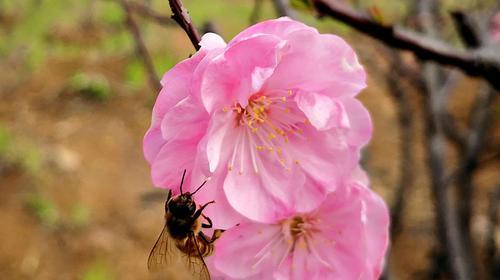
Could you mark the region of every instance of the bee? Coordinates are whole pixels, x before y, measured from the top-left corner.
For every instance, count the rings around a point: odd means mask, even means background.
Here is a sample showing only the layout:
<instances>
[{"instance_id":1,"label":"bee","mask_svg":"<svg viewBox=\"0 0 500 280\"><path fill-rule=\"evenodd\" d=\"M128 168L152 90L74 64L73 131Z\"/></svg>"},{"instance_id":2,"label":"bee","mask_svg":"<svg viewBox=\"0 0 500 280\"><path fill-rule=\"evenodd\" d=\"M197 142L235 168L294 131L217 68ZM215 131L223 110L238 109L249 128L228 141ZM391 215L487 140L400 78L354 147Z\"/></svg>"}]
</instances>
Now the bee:
<instances>
[{"instance_id":1,"label":"bee","mask_svg":"<svg viewBox=\"0 0 500 280\"><path fill-rule=\"evenodd\" d=\"M202 213L205 207L215 202L211 201L201 206L197 209L195 201L193 199L193 195L205 185L207 181L203 182L193 193L183 193L182 188L186 171L184 171L180 185L180 195L172 197L172 191L169 190L167 199L165 203L165 225L149 255L148 262L148 269L151 271L157 271L181 262L192 275L193 279L210 280L210 275L204 259L212 253L214 249L214 242L219 238L223 231L219 229L215 229L211 238L207 237L201 230L203 228L212 228L212 221Z\"/></svg>"}]
</instances>

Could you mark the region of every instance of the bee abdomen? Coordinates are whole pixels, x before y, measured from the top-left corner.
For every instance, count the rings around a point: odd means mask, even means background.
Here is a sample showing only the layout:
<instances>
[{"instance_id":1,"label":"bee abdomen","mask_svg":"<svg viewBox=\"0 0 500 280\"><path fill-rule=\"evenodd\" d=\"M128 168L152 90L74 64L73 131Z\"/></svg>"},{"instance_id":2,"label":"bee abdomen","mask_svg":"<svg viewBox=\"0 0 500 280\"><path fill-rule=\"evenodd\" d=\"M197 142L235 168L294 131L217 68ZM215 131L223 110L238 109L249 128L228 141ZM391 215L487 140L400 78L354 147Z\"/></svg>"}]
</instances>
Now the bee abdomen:
<instances>
[{"instance_id":1,"label":"bee abdomen","mask_svg":"<svg viewBox=\"0 0 500 280\"><path fill-rule=\"evenodd\" d=\"M178 248L184 253L189 255L201 255L201 257L206 257L212 254L214 249L214 248L213 244L207 243L204 239L199 236L196 236L196 238L186 238L183 243L184 244L178 244ZM198 251L197 246L200 250L199 254L198 253Z\"/></svg>"},{"instance_id":2,"label":"bee abdomen","mask_svg":"<svg viewBox=\"0 0 500 280\"><path fill-rule=\"evenodd\" d=\"M208 243L199 236L197 236L198 244L202 256L205 257L209 256L213 253L214 247L214 245L210 243Z\"/></svg>"}]
</instances>

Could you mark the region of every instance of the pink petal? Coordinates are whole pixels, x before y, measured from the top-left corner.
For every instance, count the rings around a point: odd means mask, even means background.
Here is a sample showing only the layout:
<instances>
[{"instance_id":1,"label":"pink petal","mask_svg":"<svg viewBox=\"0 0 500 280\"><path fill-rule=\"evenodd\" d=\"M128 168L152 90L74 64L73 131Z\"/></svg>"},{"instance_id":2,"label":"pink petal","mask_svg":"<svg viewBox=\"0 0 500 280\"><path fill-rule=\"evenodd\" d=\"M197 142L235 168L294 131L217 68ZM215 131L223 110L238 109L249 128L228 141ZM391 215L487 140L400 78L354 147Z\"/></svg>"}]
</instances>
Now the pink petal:
<instances>
[{"instance_id":1,"label":"pink petal","mask_svg":"<svg viewBox=\"0 0 500 280\"><path fill-rule=\"evenodd\" d=\"M151 127L146 134L143 141L143 150L146 160L151 164L159 152L165 141L162 137L160 128L160 124L166 113L169 110L180 101L189 95L189 86L191 82L193 72L205 54L204 52L196 54L191 58L185 60L179 63L170 70L166 72L161 81L163 87L160 92L153 108Z\"/></svg>"},{"instance_id":2,"label":"pink petal","mask_svg":"<svg viewBox=\"0 0 500 280\"><path fill-rule=\"evenodd\" d=\"M359 186L360 192L366 196L365 203L365 216L366 214L365 232L367 247L367 258L368 262L367 269L367 279L378 279L383 269L385 254L387 250L389 242L389 234L388 230L389 226L389 213L386 203L377 194L361 186Z\"/></svg>"},{"instance_id":3,"label":"pink petal","mask_svg":"<svg viewBox=\"0 0 500 280\"><path fill-rule=\"evenodd\" d=\"M282 18L264 21L254 25L248 28L241 32L228 43L231 45L248 38L256 35L265 34L269 34L277 36L283 39L287 39L289 34L299 30L308 30L315 31L315 29L304 24L300 22L292 20L287 17L280 17Z\"/></svg>"},{"instance_id":4,"label":"pink petal","mask_svg":"<svg viewBox=\"0 0 500 280\"><path fill-rule=\"evenodd\" d=\"M366 145L371 138L373 129L370 115L367 109L363 105L360 101L354 98L342 98L342 103L347 113L348 118L351 125L347 135L348 141L351 145L360 147Z\"/></svg>"},{"instance_id":5,"label":"pink petal","mask_svg":"<svg viewBox=\"0 0 500 280\"><path fill-rule=\"evenodd\" d=\"M232 112L228 112L218 111L213 114L207 131L207 138L206 151L209 164L209 168L210 172L214 172L217 168L222 158L227 158L222 155L232 152L222 148L227 147L231 147L230 150L234 146L233 141L234 143L235 126L236 126L234 117Z\"/></svg>"},{"instance_id":6,"label":"pink petal","mask_svg":"<svg viewBox=\"0 0 500 280\"><path fill-rule=\"evenodd\" d=\"M274 194L283 190L275 185L268 186L269 182L265 182L261 176L250 171L240 174L237 169L229 172L224 183L224 191L231 206L237 211L246 217L253 220L263 222L274 222L284 216L289 210L286 205ZM283 174L276 174L276 177L283 177ZM283 183L288 187L288 182Z\"/></svg>"},{"instance_id":7,"label":"pink petal","mask_svg":"<svg viewBox=\"0 0 500 280\"><path fill-rule=\"evenodd\" d=\"M159 187L170 188L174 189L174 193L178 191L177 185L180 180L182 174L182 170L187 169L187 178L189 178L192 169L196 154L197 141L171 141L163 145L155 160L152 162L151 169L151 174L154 185ZM189 184L188 180L185 184Z\"/></svg>"},{"instance_id":8,"label":"pink petal","mask_svg":"<svg viewBox=\"0 0 500 280\"><path fill-rule=\"evenodd\" d=\"M202 37L200 43L199 41L200 48L201 46L201 51L209 51L220 48L225 48L226 46L224 39L217 34L208 32L210 33L205 33Z\"/></svg>"},{"instance_id":9,"label":"pink petal","mask_svg":"<svg viewBox=\"0 0 500 280\"><path fill-rule=\"evenodd\" d=\"M222 188L223 180L226 174L220 174L228 171L222 170L209 178L207 182L195 195L196 202L201 205L213 200L215 203L208 206L205 209L203 213L213 221L213 229L228 229L243 221L245 219L230 206ZM191 186L190 191L194 191L195 188L205 180L205 177L196 170L193 173L192 181L197 183L197 185Z\"/></svg>"},{"instance_id":10,"label":"pink petal","mask_svg":"<svg viewBox=\"0 0 500 280\"><path fill-rule=\"evenodd\" d=\"M287 249L286 243L277 239L281 234L279 225L270 225L255 223L244 223L225 232L217 242L217 247L213 256L215 266L218 270L232 278L241 279L245 279L248 277L259 275L264 279L269 276L276 267L282 256L284 256ZM269 250L261 250L265 248Z\"/></svg>"},{"instance_id":11,"label":"pink petal","mask_svg":"<svg viewBox=\"0 0 500 280\"><path fill-rule=\"evenodd\" d=\"M320 256L331 264L333 268L329 278L334 279L378 279L383 263L383 257L387 249L388 235L388 211L383 201L374 193L366 187L360 185L352 184L341 188L330 195L318 211L318 218L322 220L321 234L317 238L317 244L327 244L329 239L334 242L331 246L316 246Z\"/></svg>"},{"instance_id":12,"label":"pink petal","mask_svg":"<svg viewBox=\"0 0 500 280\"><path fill-rule=\"evenodd\" d=\"M305 139L295 138L290 139L290 144L286 150L298 161L300 166L305 172L311 178L329 191L333 191L338 184L350 175L352 171L355 167L359 158L359 153L357 148L349 146L343 138L342 133L333 129L333 130L318 132L315 128L309 127L303 127Z\"/></svg>"},{"instance_id":13,"label":"pink petal","mask_svg":"<svg viewBox=\"0 0 500 280\"><path fill-rule=\"evenodd\" d=\"M366 75L363 69L359 64L353 50L339 37L332 35L328 35L318 34L314 31L308 30L300 30L289 34L287 41L289 46L286 53L284 53L280 62L274 73L269 79L264 88L268 90L285 89L297 89L306 92L316 92L331 96L351 96L356 94L366 86L365 81Z\"/></svg>"},{"instance_id":14,"label":"pink petal","mask_svg":"<svg viewBox=\"0 0 500 280\"><path fill-rule=\"evenodd\" d=\"M161 124L161 129L164 141L168 141L172 139L183 140L190 140L188 139L196 140L201 138L205 134L209 117L202 105L195 102L192 97L187 97L178 103L165 114Z\"/></svg>"},{"instance_id":15,"label":"pink petal","mask_svg":"<svg viewBox=\"0 0 500 280\"><path fill-rule=\"evenodd\" d=\"M342 103L331 98L325 95L314 93L297 93L295 97L298 106L304 113L315 128L319 130L328 130L332 128L347 128L350 126L348 117Z\"/></svg>"},{"instance_id":16,"label":"pink petal","mask_svg":"<svg viewBox=\"0 0 500 280\"><path fill-rule=\"evenodd\" d=\"M278 62L279 52L284 46L283 41L277 37L272 35L258 35L239 42L227 48L223 53L212 60L207 66L201 81L201 98L208 112L211 113L216 109L221 109L225 106L230 106L239 101L242 107L246 106L249 96L259 91L262 85L265 81L273 72Z\"/></svg>"}]
</instances>

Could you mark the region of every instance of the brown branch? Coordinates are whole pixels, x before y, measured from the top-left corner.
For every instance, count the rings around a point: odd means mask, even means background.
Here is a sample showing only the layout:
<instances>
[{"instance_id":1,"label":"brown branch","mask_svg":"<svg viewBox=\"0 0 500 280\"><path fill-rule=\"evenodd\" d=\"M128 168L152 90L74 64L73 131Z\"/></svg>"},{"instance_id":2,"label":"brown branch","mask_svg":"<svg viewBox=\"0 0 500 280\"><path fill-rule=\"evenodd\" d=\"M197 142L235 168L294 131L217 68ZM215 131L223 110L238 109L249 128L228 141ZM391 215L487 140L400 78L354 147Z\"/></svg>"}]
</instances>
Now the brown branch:
<instances>
[{"instance_id":1,"label":"brown branch","mask_svg":"<svg viewBox=\"0 0 500 280\"><path fill-rule=\"evenodd\" d=\"M251 24L254 24L258 22L259 20L262 9L263 0L254 0L254 4L249 20Z\"/></svg>"},{"instance_id":2,"label":"brown branch","mask_svg":"<svg viewBox=\"0 0 500 280\"><path fill-rule=\"evenodd\" d=\"M469 17L461 11L452 11L451 14L453 20L456 28L458 31L467 48L474 49L479 47L483 44L482 39L478 30L471 18Z\"/></svg>"},{"instance_id":3,"label":"brown branch","mask_svg":"<svg viewBox=\"0 0 500 280\"><path fill-rule=\"evenodd\" d=\"M498 217L498 213L500 202L500 185L497 185L496 188L490 196L490 201L488 214L489 218L489 224L487 229L486 238L486 251L485 262L489 270L487 273L491 274L489 279L500 279L500 253L498 252L495 240L496 229L498 225L499 221Z\"/></svg>"},{"instance_id":4,"label":"brown branch","mask_svg":"<svg viewBox=\"0 0 500 280\"><path fill-rule=\"evenodd\" d=\"M451 141L458 149L462 149L465 144L466 135L467 131L463 129L456 124L455 120L448 110L446 106L443 106L442 110L439 113L439 120L442 126L443 132L447 139ZM453 89L455 89L456 85L461 77L461 73L457 71L452 70L450 73L446 74L445 80L439 91L439 94L444 95L449 99L449 96Z\"/></svg>"},{"instance_id":5,"label":"brown branch","mask_svg":"<svg viewBox=\"0 0 500 280\"><path fill-rule=\"evenodd\" d=\"M450 200L447 185L445 174L445 136L442 119L443 112L446 112L446 106L449 96L449 83L441 78L443 74L442 70L435 64L426 62L423 66L423 78L426 84L427 94L424 105L426 126L428 162L432 190L436 211L436 225L438 229L439 238L446 250L446 257L451 275L451 279L463 280L474 279L470 261L471 259L469 252L463 243L463 233L460 229L458 216ZM435 0L422 0L418 2L417 12L417 17L420 28L426 35L432 38L436 37L439 33L435 19L436 17L438 5Z\"/></svg>"},{"instance_id":6,"label":"brown branch","mask_svg":"<svg viewBox=\"0 0 500 280\"><path fill-rule=\"evenodd\" d=\"M479 76L485 79L494 87L500 90L500 59L497 54L479 51L473 52L466 52L455 48L443 42L422 34L402 28L389 25L384 25L373 20L368 16L353 9L346 5L334 0L312 0L314 6L320 15L327 15L344 23L369 36L382 42L387 45L399 49L412 51L419 59L435 61L441 64L457 67L471 76Z\"/></svg>"},{"instance_id":7,"label":"brown branch","mask_svg":"<svg viewBox=\"0 0 500 280\"><path fill-rule=\"evenodd\" d=\"M142 38L139 27L133 18L131 10L128 4L125 0L121 0L120 3L125 12L126 16L126 24L131 34L134 39L136 50L137 55L142 58L148 77L150 85L152 89L158 92L161 88L158 76L156 74L151 58Z\"/></svg>"},{"instance_id":8,"label":"brown branch","mask_svg":"<svg viewBox=\"0 0 500 280\"><path fill-rule=\"evenodd\" d=\"M472 250L471 225L474 191L473 176L479 165L479 157L486 143L488 131L492 117L492 103L494 99L495 92L488 84L484 84L477 96L471 116L469 132L464 145L460 152L460 164L456 178L458 185L458 196L459 194L458 213L461 218L460 223L461 229L464 234L464 245Z\"/></svg>"},{"instance_id":9,"label":"brown branch","mask_svg":"<svg viewBox=\"0 0 500 280\"><path fill-rule=\"evenodd\" d=\"M401 73L405 72L401 66L403 65L401 57L396 51L387 49L387 52L391 62L391 67L394 71L387 74L387 81L389 88L389 92L397 105L398 113L398 119L400 139L400 149L399 178L396 190L394 201L391 207L391 239L393 243L401 231L402 227L402 219L404 215L404 209L406 204L407 190L412 187L414 177L412 168L413 164L412 142L413 140L413 109L410 103L409 97L401 83Z\"/></svg>"},{"instance_id":10,"label":"brown branch","mask_svg":"<svg viewBox=\"0 0 500 280\"><path fill-rule=\"evenodd\" d=\"M147 6L139 3L133 2L131 2L127 4L131 10L132 11L137 14L145 18L150 19L160 25L165 26L171 26L175 24L175 23L170 17L162 15L156 12Z\"/></svg>"},{"instance_id":11,"label":"brown branch","mask_svg":"<svg viewBox=\"0 0 500 280\"><path fill-rule=\"evenodd\" d=\"M293 18L297 17L296 16L295 11L292 9L291 8L289 4L289 0L273 0L273 2L276 12L279 17L285 16Z\"/></svg>"},{"instance_id":12,"label":"brown branch","mask_svg":"<svg viewBox=\"0 0 500 280\"><path fill-rule=\"evenodd\" d=\"M183 5L181 0L169 0L169 4L172 12L173 13L172 17L180 26L186 33L195 49L198 50L200 49L199 43L201 39L199 34L192 21L187 10Z\"/></svg>"}]
</instances>

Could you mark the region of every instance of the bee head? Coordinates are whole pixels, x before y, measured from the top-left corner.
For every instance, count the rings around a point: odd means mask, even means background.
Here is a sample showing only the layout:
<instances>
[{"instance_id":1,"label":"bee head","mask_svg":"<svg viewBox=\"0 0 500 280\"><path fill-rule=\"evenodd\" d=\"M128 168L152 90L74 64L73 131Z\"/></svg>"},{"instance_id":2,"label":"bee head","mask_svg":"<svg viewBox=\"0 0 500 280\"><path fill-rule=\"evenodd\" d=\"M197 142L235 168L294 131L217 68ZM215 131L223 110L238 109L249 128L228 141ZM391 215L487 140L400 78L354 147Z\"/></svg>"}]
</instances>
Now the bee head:
<instances>
[{"instance_id":1,"label":"bee head","mask_svg":"<svg viewBox=\"0 0 500 280\"><path fill-rule=\"evenodd\" d=\"M188 192L183 194L182 194L175 197L171 199L168 203L168 210L175 216L182 217L186 217L191 216L195 213L196 209L196 205L190 193Z\"/></svg>"}]
</instances>

